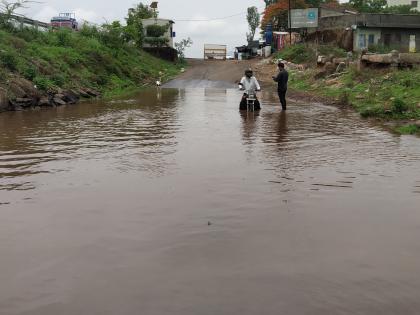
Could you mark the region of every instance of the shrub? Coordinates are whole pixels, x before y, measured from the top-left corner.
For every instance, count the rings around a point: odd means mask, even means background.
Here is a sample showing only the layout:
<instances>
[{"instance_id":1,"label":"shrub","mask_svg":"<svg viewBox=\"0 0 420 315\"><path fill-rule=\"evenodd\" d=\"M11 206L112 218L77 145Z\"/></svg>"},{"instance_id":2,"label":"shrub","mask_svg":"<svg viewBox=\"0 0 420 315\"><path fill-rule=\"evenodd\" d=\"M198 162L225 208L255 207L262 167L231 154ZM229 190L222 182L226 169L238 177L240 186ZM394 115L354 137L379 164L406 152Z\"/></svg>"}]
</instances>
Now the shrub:
<instances>
[{"instance_id":1,"label":"shrub","mask_svg":"<svg viewBox=\"0 0 420 315\"><path fill-rule=\"evenodd\" d=\"M167 25L162 26L158 25L150 25L146 27L146 31L147 37L161 37L165 34L168 29L169 26Z\"/></svg>"},{"instance_id":2,"label":"shrub","mask_svg":"<svg viewBox=\"0 0 420 315\"><path fill-rule=\"evenodd\" d=\"M9 70L14 71L17 69L17 59L16 57L13 53L6 51L2 52L0 52L0 61L4 67L8 68Z\"/></svg>"},{"instance_id":3,"label":"shrub","mask_svg":"<svg viewBox=\"0 0 420 315\"><path fill-rule=\"evenodd\" d=\"M310 47L303 44L300 44L296 45L287 47L281 51L278 55L278 57L294 63L299 63L314 62L316 57L314 52Z\"/></svg>"},{"instance_id":4,"label":"shrub","mask_svg":"<svg viewBox=\"0 0 420 315\"><path fill-rule=\"evenodd\" d=\"M405 102L401 99L400 98L396 98L392 103L392 111L399 114L406 112L409 108Z\"/></svg>"},{"instance_id":5,"label":"shrub","mask_svg":"<svg viewBox=\"0 0 420 315\"><path fill-rule=\"evenodd\" d=\"M71 36L71 30L61 29L56 32L57 45L64 47L70 46L72 41Z\"/></svg>"},{"instance_id":6,"label":"shrub","mask_svg":"<svg viewBox=\"0 0 420 315\"><path fill-rule=\"evenodd\" d=\"M420 131L418 127L415 125L404 125L406 126L402 126L398 128L397 127L397 131L402 134L408 134L412 135L418 133Z\"/></svg>"},{"instance_id":7,"label":"shrub","mask_svg":"<svg viewBox=\"0 0 420 315\"><path fill-rule=\"evenodd\" d=\"M36 76L33 81L35 85L36 85L38 89L43 91L47 91L52 87L55 85L47 78L42 76Z\"/></svg>"},{"instance_id":8,"label":"shrub","mask_svg":"<svg viewBox=\"0 0 420 315\"><path fill-rule=\"evenodd\" d=\"M375 117L382 116L386 113L384 113L384 108L380 106L368 106L360 109L360 115L365 118L371 117Z\"/></svg>"},{"instance_id":9,"label":"shrub","mask_svg":"<svg viewBox=\"0 0 420 315\"><path fill-rule=\"evenodd\" d=\"M23 69L21 69L20 73L28 80L33 80L37 75L37 71L35 67L31 65L27 66L24 66Z\"/></svg>"},{"instance_id":10,"label":"shrub","mask_svg":"<svg viewBox=\"0 0 420 315\"><path fill-rule=\"evenodd\" d=\"M60 87L61 87L65 84L66 80L64 76L62 74L58 73L59 74L55 74L51 77L51 81L56 85Z\"/></svg>"}]
</instances>

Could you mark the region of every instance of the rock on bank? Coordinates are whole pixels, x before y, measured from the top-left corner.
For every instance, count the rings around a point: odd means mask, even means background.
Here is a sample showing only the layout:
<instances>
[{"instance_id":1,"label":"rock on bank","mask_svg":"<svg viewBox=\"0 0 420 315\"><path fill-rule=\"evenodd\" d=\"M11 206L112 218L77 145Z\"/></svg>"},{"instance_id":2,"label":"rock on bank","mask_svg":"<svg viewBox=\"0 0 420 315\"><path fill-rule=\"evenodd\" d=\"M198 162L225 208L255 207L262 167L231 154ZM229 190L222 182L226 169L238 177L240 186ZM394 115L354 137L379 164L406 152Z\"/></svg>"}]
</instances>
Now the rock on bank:
<instances>
[{"instance_id":1,"label":"rock on bank","mask_svg":"<svg viewBox=\"0 0 420 315\"><path fill-rule=\"evenodd\" d=\"M11 77L6 85L0 88L0 112L5 111L19 111L27 108L40 107L52 107L70 104L77 104L82 98L86 99L100 97L101 93L95 90L88 88L81 88L68 90L64 90L59 88L45 92L39 91L33 83L25 79L18 77Z\"/></svg>"}]
</instances>

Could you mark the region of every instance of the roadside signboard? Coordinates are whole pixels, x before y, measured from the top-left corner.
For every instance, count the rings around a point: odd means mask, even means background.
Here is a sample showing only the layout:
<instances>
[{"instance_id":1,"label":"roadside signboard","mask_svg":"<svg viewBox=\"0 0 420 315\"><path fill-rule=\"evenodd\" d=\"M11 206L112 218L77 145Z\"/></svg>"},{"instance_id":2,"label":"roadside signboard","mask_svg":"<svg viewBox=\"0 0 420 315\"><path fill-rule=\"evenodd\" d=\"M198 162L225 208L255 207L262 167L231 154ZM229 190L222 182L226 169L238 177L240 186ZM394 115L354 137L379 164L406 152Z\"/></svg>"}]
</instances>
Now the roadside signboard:
<instances>
[{"instance_id":1,"label":"roadside signboard","mask_svg":"<svg viewBox=\"0 0 420 315\"><path fill-rule=\"evenodd\" d=\"M319 13L318 8L309 8L307 9L295 9L291 10L291 19L289 19L289 21L291 20L291 28L293 29L306 28L314 28L318 27L318 19Z\"/></svg>"}]
</instances>

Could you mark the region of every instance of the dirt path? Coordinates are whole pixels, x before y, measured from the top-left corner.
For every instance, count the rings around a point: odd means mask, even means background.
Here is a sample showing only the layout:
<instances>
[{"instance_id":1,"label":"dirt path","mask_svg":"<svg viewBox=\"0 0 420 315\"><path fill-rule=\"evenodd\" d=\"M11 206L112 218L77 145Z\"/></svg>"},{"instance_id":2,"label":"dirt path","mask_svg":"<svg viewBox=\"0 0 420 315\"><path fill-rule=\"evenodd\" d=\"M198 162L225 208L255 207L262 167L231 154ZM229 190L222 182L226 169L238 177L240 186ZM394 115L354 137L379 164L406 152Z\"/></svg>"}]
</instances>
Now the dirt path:
<instances>
[{"instance_id":1,"label":"dirt path","mask_svg":"<svg viewBox=\"0 0 420 315\"><path fill-rule=\"evenodd\" d=\"M177 77L176 79L167 83L164 87L175 88L195 87L206 88L230 88L235 87L243 75L245 70L250 67L255 68L261 60L257 59L244 61L233 60L221 61L207 61L196 59L188 59L189 66L186 72Z\"/></svg>"}]
</instances>

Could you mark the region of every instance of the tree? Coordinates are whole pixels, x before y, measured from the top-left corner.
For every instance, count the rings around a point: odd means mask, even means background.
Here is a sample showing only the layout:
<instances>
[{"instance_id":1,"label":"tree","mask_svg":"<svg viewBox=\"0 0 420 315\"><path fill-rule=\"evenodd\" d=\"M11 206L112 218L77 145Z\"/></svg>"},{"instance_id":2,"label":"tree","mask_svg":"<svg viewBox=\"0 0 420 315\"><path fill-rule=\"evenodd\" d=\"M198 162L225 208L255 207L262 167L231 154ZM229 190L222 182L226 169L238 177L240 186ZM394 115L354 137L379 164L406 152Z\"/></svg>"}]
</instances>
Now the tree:
<instances>
[{"instance_id":1,"label":"tree","mask_svg":"<svg viewBox=\"0 0 420 315\"><path fill-rule=\"evenodd\" d=\"M266 7L267 7L277 2L277 0L264 0L264 1L266 5Z\"/></svg>"},{"instance_id":2,"label":"tree","mask_svg":"<svg viewBox=\"0 0 420 315\"><path fill-rule=\"evenodd\" d=\"M189 47L193 44L193 42L190 37L189 39L184 39L177 43L175 43L175 49L176 49L178 53L178 57L182 60L186 59L185 58L185 49Z\"/></svg>"},{"instance_id":3,"label":"tree","mask_svg":"<svg viewBox=\"0 0 420 315\"><path fill-rule=\"evenodd\" d=\"M138 47L142 47L144 39L144 34L143 36L144 31L142 21L143 19L156 18L158 13L148 6L140 2L136 7L128 9L128 15L126 19L127 26L125 27L124 32L127 41L134 41Z\"/></svg>"},{"instance_id":4,"label":"tree","mask_svg":"<svg viewBox=\"0 0 420 315\"><path fill-rule=\"evenodd\" d=\"M399 5L395 6L391 6L387 7L382 10L383 13L402 14L420 14L420 12L418 11L413 10L412 6L410 5Z\"/></svg>"},{"instance_id":5,"label":"tree","mask_svg":"<svg viewBox=\"0 0 420 315\"><path fill-rule=\"evenodd\" d=\"M100 38L103 43L109 47L118 48L125 44L124 32L124 28L119 21L115 21L111 23L107 23L102 25L102 31L100 34Z\"/></svg>"},{"instance_id":6,"label":"tree","mask_svg":"<svg viewBox=\"0 0 420 315\"><path fill-rule=\"evenodd\" d=\"M350 0L349 3L353 8L360 12L365 13L380 13L384 10L387 5L387 0Z\"/></svg>"},{"instance_id":7,"label":"tree","mask_svg":"<svg viewBox=\"0 0 420 315\"><path fill-rule=\"evenodd\" d=\"M10 27L10 21L12 17L16 12L18 9L23 8L27 8L26 4L33 3L36 1L24 0L18 0L14 2L7 1L5 0L1 0L0 3L0 13L2 13L2 15L0 15L0 26L6 27Z\"/></svg>"},{"instance_id":8,"label":"tree","mask_svg":"<svg viewBox=\"0 0 420 315\"><path fill-rule=\"evenodd\" d=\"M253 7L249 7L248 10L247 19L250 31L250 33L247 33L247 38L248 42L250 42L254 40L256 29L258 28L260 21L260 15L258 12L258 8L254 6Z\"/></svg>"},{"instance_id":9,"label":"tree","mask_svg":"<svg viewBox=\"0 0 420 315\"><path fill-rule=\"evenodd\" d=\"M288 0L279 0L279 1L267 7L264 12L261 24L261 28L264 30L268 24L272 24L274 30L288 30L288 14L289 4ZM295 0L291 2L292 4L292 9L300 9L308 7L304 0Z\"/></svg>"}]
</instances>

